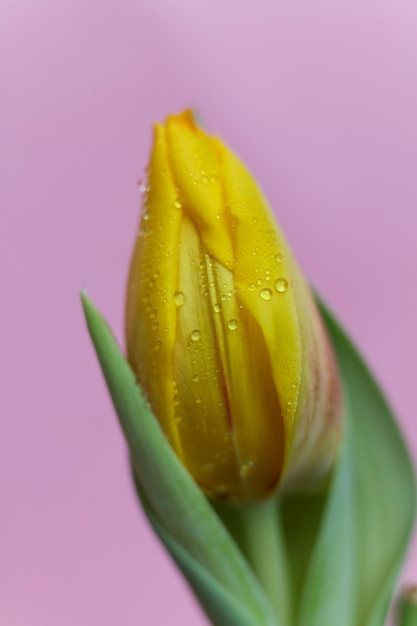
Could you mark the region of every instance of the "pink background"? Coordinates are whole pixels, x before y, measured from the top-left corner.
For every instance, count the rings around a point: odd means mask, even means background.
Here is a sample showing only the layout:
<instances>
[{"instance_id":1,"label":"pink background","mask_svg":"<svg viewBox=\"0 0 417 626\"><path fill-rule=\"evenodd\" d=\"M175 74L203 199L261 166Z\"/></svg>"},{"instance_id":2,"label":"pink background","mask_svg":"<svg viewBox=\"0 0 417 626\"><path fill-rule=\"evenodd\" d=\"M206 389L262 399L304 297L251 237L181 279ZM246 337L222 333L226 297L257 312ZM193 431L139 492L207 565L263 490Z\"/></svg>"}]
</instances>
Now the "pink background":
<instances>
[{"instance_id":1,"label":"pink background","mask_svg":"<svg viewBox=\"0 0 417 626\"><path fill-rule=\"evenodd\" d=\"M2 0L0 7L0 165L1 378L0 489L0 625L11 626L123 625L206 624L187 587L151 533L135 501L128 472L125 447L86 332L78 296L81 287L86 287L121 339L126 272L138 219L140 195L137 185L148 159L151 123L190 105L198 110L208 127L229 142L259 179L305 271L357 340L396 408L415 460L417 456L416 401L417 342L416 247L417 163L417 9L413 0L348 1L138 0ZM417 541L405 566L403 581L417 581Z\"/></svg>"}]
</instances>

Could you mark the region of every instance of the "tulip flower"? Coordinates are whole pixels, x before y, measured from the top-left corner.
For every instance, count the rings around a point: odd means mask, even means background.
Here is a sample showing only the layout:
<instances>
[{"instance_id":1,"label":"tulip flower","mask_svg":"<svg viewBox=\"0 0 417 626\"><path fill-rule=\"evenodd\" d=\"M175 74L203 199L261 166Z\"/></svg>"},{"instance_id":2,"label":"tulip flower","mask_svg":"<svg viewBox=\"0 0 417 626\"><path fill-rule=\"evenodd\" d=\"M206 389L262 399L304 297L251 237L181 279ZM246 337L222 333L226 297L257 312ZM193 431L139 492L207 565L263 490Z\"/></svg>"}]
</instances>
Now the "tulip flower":
<instances>
[{"instance_id":1,"label":"tulip flower","mask_svg":"<svg viewBox=\"0 0 417 626\"><path fill-rule=\"evenodd\" d=\"M127 294L126 329L128 360L170 444L201 487L210 495L233 500L267 497L280 484L310 483L327 472L337 454L341 432L340 392L337 372L325 332L308 287L255 181L235 155L218 138L213 138L197 126L190 111L168 118L165 125L156 125L141 222L132 259Z\"/></svg>"},{"instance_id":2,"label":"tulip flower","mask_svg":"<svg viewBox=\"0 0 417 626\"><path fill-rule=\"evenodd\" d=\"M345 333L321 301L316 303L254 179L231 151L196 125L189 111L156 126L144 197L144 205L128 281L126 314L127 362L103 317L84 292L82 298L88 329L127 444L136 489L146 517L190 584L213 626L382 626L412 530L416 507L416 486L412 464L390 408L376 382ZM415 624L414 595L406 594L400 624ZM322 484L324 489L288 493L291 488ZM207 496L227 502L209 502Z\"/></svg>"}]
</instances>

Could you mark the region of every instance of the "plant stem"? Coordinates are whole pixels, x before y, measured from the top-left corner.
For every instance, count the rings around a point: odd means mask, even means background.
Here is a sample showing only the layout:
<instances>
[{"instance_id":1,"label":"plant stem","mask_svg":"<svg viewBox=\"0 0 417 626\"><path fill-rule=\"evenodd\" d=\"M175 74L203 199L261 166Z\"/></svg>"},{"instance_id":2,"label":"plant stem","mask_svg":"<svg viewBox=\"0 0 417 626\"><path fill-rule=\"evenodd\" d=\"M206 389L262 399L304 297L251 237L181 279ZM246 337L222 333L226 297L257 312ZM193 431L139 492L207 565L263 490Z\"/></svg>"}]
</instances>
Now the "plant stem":
<instances>
[{"instance_id":1,"label":"plant stem","mask_svg":"<svg viewBox=\"0 0 417 626\"><path fill-rule=\"evenodd\" d=\"M292 603L290 577L287 565L287 559L279 510L278 499L275 497L265 501L254 503L246 503L242 505L216 505L216 509L245 555L269 599L281 626L290 626L292 622Z\"/></svg>"}]
</instances>

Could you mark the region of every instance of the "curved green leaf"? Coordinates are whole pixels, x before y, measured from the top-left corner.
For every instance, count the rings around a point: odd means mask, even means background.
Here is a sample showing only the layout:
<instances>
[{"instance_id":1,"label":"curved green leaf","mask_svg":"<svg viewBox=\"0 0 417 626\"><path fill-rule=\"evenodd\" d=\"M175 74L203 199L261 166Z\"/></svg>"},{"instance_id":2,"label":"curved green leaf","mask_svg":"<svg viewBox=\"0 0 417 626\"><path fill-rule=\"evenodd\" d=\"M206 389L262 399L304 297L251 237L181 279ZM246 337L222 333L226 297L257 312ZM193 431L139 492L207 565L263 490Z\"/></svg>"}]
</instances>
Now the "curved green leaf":
<instances>
[{"instance_id":1,"label":"curved green leaf","mask_svg":"<svg viewBox=\"0 0 417 626\"><path fill-rule=\"evenodd\" d=\"M397 576L413 526L416 501L416 492L414 475L407 451L392 414L381 392L355 349L340 327L323 305L319 303L337 358L344 391L346 418L346 436L342 452L326 494L285 496L281 500L289 567L295 601L295 624L301 626L380 626L384 623Z\"/></svg>"},{"instance_id":2,"label":"curved green leaf","mask_svg":"<svg viewBox=\"0 0 417 626\"><path fill-rule=\"evenodd\" d=\"M137 474L140 478L142 488L158 522L165 531L164 540L169 536L173 553L178 554L188 553L191 562L199 564L197 568L206 570L207 579L202 573L199 581L217 580L217 593L223 586L225 597L232 597L242 605L258 626L277 626L277 621L262 589L240 551L201 491L176 456L163 434L135 379L133 372L122 354L108 326L86 295L81 295L88 327L118 417L126 438Z\"/></svg>"},{"instance_id":3,"label":"curved green leaf","mask_svg":"<svg viewBox=\"0 0 417 626\"><path fill-rule=\"evenodd\" d=\"M212 623L216 626L259 626L243 604L236 600L224 587L187 552L179 545L158 521L141 487L133 467L134 480L139 498L149 521L155 532L181 570L191 586Z\"/></svg>"},{"instance_id":4,"label":"curved green leaf","mask_svg":"<svg viewBox=\"0 0 417 626\"><path fill-rule=\"evenodd\" d=\"M299 607L297 625L306 626L353 626L354 584L354 570L355 564L352 548L354 544L353 523L355 512L353 507L351 469L351 452L348 435L326 496L324 509L318 534L313 548Z\"/></svg>"},{"instance_id":5,"label":"curved green leaf","mask_svg":"<svg viewBox=\"0 0 417 626\"><path fill-rule=\"evenodd\" d=\"M389 406L360 356L331 314L321 304L321 308L336 354L347 402L349 431L348 444L350 448L347 461L352 482L352 515L353 522L352 535L355 539L355 566L354 570L355 600L353 626L381 626L384 622L395 583L413 527L416 505L416 488L414 474L408 453ZM340 568L346 564L341 561Z\"/></svg>"}]
</instances>

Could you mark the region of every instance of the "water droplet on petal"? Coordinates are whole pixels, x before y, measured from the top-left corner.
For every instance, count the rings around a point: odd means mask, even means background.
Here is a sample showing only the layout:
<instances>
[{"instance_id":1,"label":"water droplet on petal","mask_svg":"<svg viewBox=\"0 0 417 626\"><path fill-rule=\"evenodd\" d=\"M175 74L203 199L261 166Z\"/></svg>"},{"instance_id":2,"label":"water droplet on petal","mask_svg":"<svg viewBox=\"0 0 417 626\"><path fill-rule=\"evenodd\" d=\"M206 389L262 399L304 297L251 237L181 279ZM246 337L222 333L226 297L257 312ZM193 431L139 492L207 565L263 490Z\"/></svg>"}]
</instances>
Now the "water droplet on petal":
<instances>
[{"instance_id":1,"label":"water droplet on petal","mask_svg":"<svg viewBox=\"0 0 417 626\"><path fill-rule=\"evenodd\" d=\"M288 281L284 278L279 278L275 281L275 285L274 285L277 292L282 293L283 293L287 290L288 286Z\"/></svg>"},{"instance_id":2,"label":"water droplet on petal","mask_svg":"<svg viewBox=\"0 0 417 626\"><path fill-rule=\"evenodd\" d=\"M174 300L176 307L180 307L184 305L185 301L185 296L183 292L179 291L176 291L174 295Z\"/></svg>"},{"instance_id":3,"label":"water droplet on petal","mask_svg":"<svg viewBox=\"0 0 417 626\"><path fill-rule=\"evenodd\" d=\"M138 182L139 190L141 194L145 194L150 190L150 186L149 185L146 181L140 180Z\"/></svg>"},{"instance_id":4,"label":"water droplet on petal","mask_svg":"<svg viewBox=\"0 0 417 626\"><path fill-rule=\"evenodd\" d=\"M191 333L191 340L195 342L200 340L201 336L201 334L199 330L198 329L194 329Z\"/></svg>"},{"instance_id":5,"label":"water droplet on petal","mask_svg":"<svg viewBox=\"0 0 417 626\"><path fill-rule=\"evenodd\" d=\"M174 208L179 209L183 208L182 207L182 204L180 200L177 199L173 202Z\"/></svg>"},{"instance_id":6,"label":"water droplet on petal","mask_svg":"<svg viewBox=\"0 0 417 626\"><path fill-rule=\"evenodd\" d=\"M217 303L213 305L213 308L216 313L219 313L221 310L221 304L219 303Z\"/></svg>"},{"instance_id":7,"label":"water droplet on petal","mask_svg":"<svg viewBox=\"0 0 417 626\"><path fill-rule=\"evenodd\" d=\"M242 463L241 467L240 468L240 474L242 478L244 478L248 476L253 469L255 463L253 459L249 459L248 461Z\"/></svg>"},{"instance_id":8,"label":"water droplet on petal","mask_svg":"<svg viewBox=\"0 0 417 626\"><path fill-rule=\"evenodd\" d=\"M230 319L227 324L228 328L232 331L236 330L238 326L238 323L236 319Z\"/></svg>"},{"instance_id":9,"label":"water droplet on petal","mask_svg":"<svg viewBox=\"0 0 417 626\"><path fill-rule=\"evenodd\" d=\"M283 256L282 254L277 254L275 257L275 258L278 263L282 262Z\"/></svg>"},{"instance_id":10,"label":"water droplet on petal","mask_svg":"<svg viewBox=\"0 0 417 626\"><path fill-rule=\"evenodd\" d=\"M260 294L261 299L265 300L263 301L267 301L271 300L272 296L272 292L270 289L266 288L261 290L259 296Z\"/></svg>"}]
</instances>

